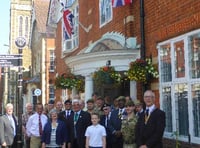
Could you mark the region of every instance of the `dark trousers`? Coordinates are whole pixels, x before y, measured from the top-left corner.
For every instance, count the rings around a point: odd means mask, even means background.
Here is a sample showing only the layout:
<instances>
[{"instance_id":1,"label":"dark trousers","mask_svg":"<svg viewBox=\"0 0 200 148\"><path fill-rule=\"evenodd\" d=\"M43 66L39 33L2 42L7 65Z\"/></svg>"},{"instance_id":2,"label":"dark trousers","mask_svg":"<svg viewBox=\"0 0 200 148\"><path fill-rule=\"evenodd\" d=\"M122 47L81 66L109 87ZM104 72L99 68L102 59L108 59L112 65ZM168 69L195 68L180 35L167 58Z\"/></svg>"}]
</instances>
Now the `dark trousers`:
<instances>
[{"instance_id":1,"label":"dark trousers","mask_svg":"<svg viewBox=\"0 0 200 148\"><path fill-rule=\"evenodd\" d=\"M30 148L30 138L28 138L25 140L26 146L26 148Z\"/></svg>"},{"instance_id":2,"label":"dark trousers","mask_svg":"<svg viewBox=\"0 0 200 148\"><path fill-rule=\"evenodd\" d=\"M118 138L117 138L113 140L112 141L112 148L123 148L123 141L122 137Z\"/></svg>"}]
</instances>

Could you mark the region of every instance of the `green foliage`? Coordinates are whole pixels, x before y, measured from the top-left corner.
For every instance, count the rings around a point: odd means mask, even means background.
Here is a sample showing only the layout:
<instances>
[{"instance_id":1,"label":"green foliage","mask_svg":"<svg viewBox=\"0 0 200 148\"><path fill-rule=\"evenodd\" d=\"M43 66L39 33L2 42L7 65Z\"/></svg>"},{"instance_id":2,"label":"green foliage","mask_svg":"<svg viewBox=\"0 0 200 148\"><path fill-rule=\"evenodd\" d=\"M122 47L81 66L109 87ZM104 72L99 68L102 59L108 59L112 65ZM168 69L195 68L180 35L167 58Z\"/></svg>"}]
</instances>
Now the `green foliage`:
<instances>
[{"instance_id":1,"label":"green foliage","mask_svg":"<svg viewBox=\"0 0 200 148\"><path fill-rule=\"evenodd\" d=\"M150 76L154 78L158 78L159 75L157 70L156 69L153 65L150 59L143 60L141 59L136 59L136 60L130 63L128 72L124 74L131 80L132 80L146 83L148 80L148 76Z\"/></svg>"},{"instance_id":2,"label":"green foliage","mask_svg":"<svg viewBox=\"0 0 200 148\"><path fill-rule=\"evenodd\" d=\"M115 71L114 67L108 66L103 66L105 67L100 67L99 70L95 71L93 77L93 81L94 79L95 84L99 85L106 84L120 84L122 80L122 76L121 76L120 72Z\"/></svg>"},{"instance_id":3,"label":"green foliage","mask_svg":"<svg viewBox=\"0 0 200 148\"><path fill-rule=\"evenodd\" d=\"M56 78L55 82L56 88L66 89L73 90L71 89L75 88L79 91L83 92L84 90L84 80L82 78L78 78L78 77L70 73L71 74L67 74L65 73L57 77Z\"/></svg>"}]
</instances>

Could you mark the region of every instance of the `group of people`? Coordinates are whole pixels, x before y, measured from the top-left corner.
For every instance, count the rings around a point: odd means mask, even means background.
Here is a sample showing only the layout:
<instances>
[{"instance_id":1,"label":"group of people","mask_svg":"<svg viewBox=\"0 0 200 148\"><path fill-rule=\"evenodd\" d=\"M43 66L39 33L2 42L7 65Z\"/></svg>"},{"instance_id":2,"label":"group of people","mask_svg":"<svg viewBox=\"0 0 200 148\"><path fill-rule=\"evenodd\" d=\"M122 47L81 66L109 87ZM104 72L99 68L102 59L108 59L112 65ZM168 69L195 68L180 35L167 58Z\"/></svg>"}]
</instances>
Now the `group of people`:
<instances>
[{"instance_id":1,"label":"group of people","mask_svg":"<svg viewBox=\"0 0 200 148\"><path fill-rule=\"evenodd\" d=\"M36 110L34 113L32 104L28 103L26 105L26 113L22 115L22 129L26 142L26 148L93 148L162 148L162 138L165 127L165 113L155 106L155 95L153 91L147 90L144 94L144 105L138 100L132 100L128 97L121 96L116 99L115 105L110 102L109 98L104 99L96 94L93 94L92 99L89 99L86 103L86 110L84 102L81 99L77 98L70 100L66 100L64 103L64 110L61 100L55 103L52 99L48 102L47 109L44 109L42 104L38 103L36 106ZM6 107L6 114L0 117L0 128L5 130L0 132L0 142L1 146L14 146L17 126L13 127L12 122L17 123L16 117L12 114L13 106L9 103ZM9 119L11 114L13 121ZM6 125L9 130L5 129ZM8 134L11 138L7 138Z\"/></svg>"}]
</instances>

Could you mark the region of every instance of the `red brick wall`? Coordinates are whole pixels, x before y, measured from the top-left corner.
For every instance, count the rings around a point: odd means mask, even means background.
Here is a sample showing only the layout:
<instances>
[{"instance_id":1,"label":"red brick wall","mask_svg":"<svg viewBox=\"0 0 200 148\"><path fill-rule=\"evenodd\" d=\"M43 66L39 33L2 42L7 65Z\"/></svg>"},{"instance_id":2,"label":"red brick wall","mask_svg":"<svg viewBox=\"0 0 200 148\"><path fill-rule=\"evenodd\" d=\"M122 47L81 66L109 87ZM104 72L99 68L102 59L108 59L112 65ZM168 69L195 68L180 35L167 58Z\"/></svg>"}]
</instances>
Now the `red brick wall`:
<instances>
[{"instance_id":1,"label":"red brick wall","mask_svg":"<svg viewBox=\"0 0 200 148\"><path fill-rule=\"evenodd\" d=\"M93 27L87 34L79 25L80 44L79 48L76 52L88 46L88 44L91 40L93 42L101 38L104 33L115 31L113 32L118 32L124 34L125 34L125 30L124 21L125 16L127 16L131 14L133 14L133 5L130 5L113 9L113 18L111 22L100 28L99 17L99 1L97 0L88 0L86 5L84 0L79 0L79 7L80 5L79 12L79 19L80 23L84 25L87 28L91 23ZM127 36L133 36L133 21L132 23L128 23L126 26L126 32Z\"/></svg>"},{"instance_id":2,"label":"red brick wall","mask_svg":"<svg viewBox=\"0 0 200 148\"><path fill-rule=\"evenodd\" d=\"M145 18L145 36L146 42L147 55L152 54L153 56L157 56L157 52L156 47L157 43L179 35L183 34L192 30L198 29L200 26L200 4L198 1L190 0L184 1L186 0L154 0L156 1L148 0L144 0ZM134 25L136 29L134 31L135 36L139 37L138 39L140 39L140 22L139 23L140 17L140 13L138 8L140 7L140 0L136 1L133 1L133 9L134 9L133 13L135 17Z\"/></svg>"},{"instance_id":3,"label":"red brick wall","mask_svg":"<svg viewBox=\"0 0 200 148\"><path fill-rule=\"evenodd\" d=\"M55 73L61 74L67 72L67 68L68 69L64 61L64 57L62 55L62 42L61 38L62 34L62 25L61 20L58 24L56 32L55 48L55 56L56 54L55 63L56 66ZM55 92L56 101L59 100L61 100L60 96L62 95L62 90L60 89L56 89Z\"/></svg>"}]
</instances>

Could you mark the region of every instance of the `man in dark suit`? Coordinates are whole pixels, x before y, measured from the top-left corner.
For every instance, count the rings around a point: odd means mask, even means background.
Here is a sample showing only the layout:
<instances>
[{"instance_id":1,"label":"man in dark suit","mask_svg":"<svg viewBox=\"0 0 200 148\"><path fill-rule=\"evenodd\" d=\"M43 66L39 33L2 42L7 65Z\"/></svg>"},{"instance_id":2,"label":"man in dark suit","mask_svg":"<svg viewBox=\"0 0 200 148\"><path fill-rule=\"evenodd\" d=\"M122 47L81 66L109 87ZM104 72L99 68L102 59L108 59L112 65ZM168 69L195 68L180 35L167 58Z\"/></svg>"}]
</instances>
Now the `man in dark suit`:
<instances>
[{"instance_id":1,"label":"man in dark suit","mask_svg":"<svg viewBox=\"0 0 200 148\"><path fill-rule=\"evenodd\" d=\"M162 148L162 139L165 127L165 113L156 107L154 103L155 101L155 95L151 90L147 90L144 94L144 100L146 107L145 111L142 113L138 120L136 127L136 143L139 148Z\"/></svg>"},{"instance_id":2,"label":"man in dark suit","mask_svg":"<svg viewBox=\"0 0 200 148\"><path fill-rule=\"evenodd\" d=\"M126 114L125 110L124 106L125 108L125 97L123 96L121 96L117 98L118 100L118 104L119 108L116 110L114 110L111 112L110 121L109 127L108 127L112 134L112 147L115 148L123 148L123 140L122 136L121 129L122 120Z\"/></svg>"},{"instance_id":3,"label":"man in dark suit","mask_svg":"<svg viewBox=\"0 0 200 148\"><path fill-rule=\"evenodd\" d=\"M109 128L108 128L110 123L111 109L111 105L109 104L104 104L103 109L104 113L105 114L101 116L100 120L100 124L104 126L106 130L106 148L112 148L112 140L111 142L112 138L112 134Z\"/></svg>"},{"instance_id":4,"label":"man in dark suit","mask_svg":"<svg viewBox=\"0 0 200 148\"><path fill-rule=\"evenodd\" d=\"M17 120L15 116L13 114L13 105L10 103L9 102L6 106L6 114L0 117L0 130L1 128L0 137L0 144L2 147L6 147L15 148L17 147L17 140L16 136L17 132Z\"/></svg>"},{"instance_id":5,"label":"man in dark suit","mask_svg":"<svg viewBox=\"0 0 200 148\"><path fill-rule=\"evenodd\" d=\"M65 107L65 110L59 113L58 115L58 119L59 119L65 122L67 128L68 134L70 137L71 140L73 136L72 133L73 135L73 126L69 124L73 121L73 115L72 106L72 102L69 98L67 101L66 99L64 103ZM69 143L67 143L68 142L70 141L66 141L66 144L66 148L70 147L71 144Z\"/></svg>"},{"instance_id":6,"label":"man in dark suit","mask_svg":"<svg viewBox=\"0 0 200 148\"><path fill-rule=\"evenodd\" d=\"M86 142L85 133L86 129L90 124L91 126L91 118L89 113L82 110L81 109L81 101L77 99L74 99L72 102L72 108L73 112L71 114L69 118L69 121L67 127L70 134L70 142L71 148L85 148L85 140Z\"/></svg>"}]
</instances>

